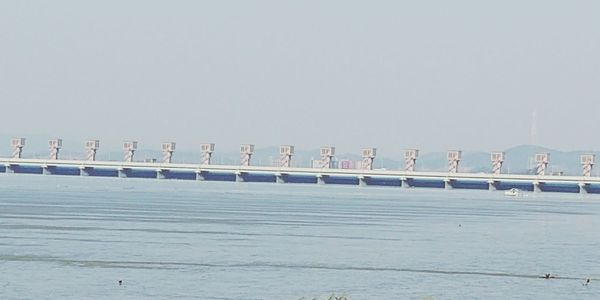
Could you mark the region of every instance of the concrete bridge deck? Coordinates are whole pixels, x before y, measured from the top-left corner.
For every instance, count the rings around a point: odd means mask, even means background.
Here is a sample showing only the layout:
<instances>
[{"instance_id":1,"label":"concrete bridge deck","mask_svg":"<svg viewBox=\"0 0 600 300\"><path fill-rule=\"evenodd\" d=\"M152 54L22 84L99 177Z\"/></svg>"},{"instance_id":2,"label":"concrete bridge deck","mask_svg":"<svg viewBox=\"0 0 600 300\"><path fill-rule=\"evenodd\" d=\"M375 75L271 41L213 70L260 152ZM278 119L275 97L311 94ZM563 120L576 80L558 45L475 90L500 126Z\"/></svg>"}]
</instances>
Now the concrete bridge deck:
<instances>
[{"instance_id":1,"label":"concrete bridge deck","mask_svg":"<svg viewBox=\"0 0 600 300\"><path fill-rule=\"evenodd\" d=\"M167 163L102 161L0 158L0 172L58 175L121 177L172 179L193 180L295 183L335 184L410 187L422 187L455 189L475 189L506 190L512 188L531 191L542 192L600 193L600 177L568 176L548 176L505 174L427 172L415 171L335 169L327 168L305 168L227 165L210 165Z\"/></svg>"}]
</instances>

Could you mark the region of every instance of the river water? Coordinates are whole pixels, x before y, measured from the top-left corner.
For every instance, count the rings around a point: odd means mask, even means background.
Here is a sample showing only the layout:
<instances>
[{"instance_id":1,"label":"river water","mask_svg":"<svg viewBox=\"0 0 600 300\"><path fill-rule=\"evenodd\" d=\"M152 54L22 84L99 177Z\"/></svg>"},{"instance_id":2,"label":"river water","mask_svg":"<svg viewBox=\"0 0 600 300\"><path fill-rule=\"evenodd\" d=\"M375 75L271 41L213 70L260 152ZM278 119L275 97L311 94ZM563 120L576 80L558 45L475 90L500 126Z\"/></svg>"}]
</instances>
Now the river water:
<instances>
[{"instance_id":1,"label":"river water","mask_svg":"<svg viewBox=\"0 0 600 300\"><path fill-rule=\"evenodd\" d=\"M596 299L600 296L600 197L559 194L527 194L522 197L507 198L500 192L279 184L200 182L142 179L131 179L2 174L0 178L0 299L302 299L325 299L333 294L353 299ZM539 278L546 273L552 274L552 279ZM589 285L583 285L586 278L592 278Z\"/></svg>"}]
</instances>

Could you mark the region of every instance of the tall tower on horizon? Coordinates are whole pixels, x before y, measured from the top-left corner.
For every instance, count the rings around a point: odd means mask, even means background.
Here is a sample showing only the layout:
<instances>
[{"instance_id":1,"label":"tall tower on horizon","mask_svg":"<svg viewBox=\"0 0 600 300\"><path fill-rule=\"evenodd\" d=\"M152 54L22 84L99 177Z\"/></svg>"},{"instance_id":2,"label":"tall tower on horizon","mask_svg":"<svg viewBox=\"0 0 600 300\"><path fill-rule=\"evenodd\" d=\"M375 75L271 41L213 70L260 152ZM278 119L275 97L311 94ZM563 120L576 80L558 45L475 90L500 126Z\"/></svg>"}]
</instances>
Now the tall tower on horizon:
<instances>
[{"instance_id":1,"label":"tall tower on horizon","mask_svg":"<svg viewBox=\"0 0 600 300\"><path fill-rule=\"evenodd\" d=\"M531 116L530 123L531 121L530 128L529 144L534 146L538 146L537 129L537 121L538 123L537 116L537 108L534 108L534 109ZM529 159L528 160L527 170L532 170L536 167L536 163L534 158L531 154Z\"/></svg>"},{"instance_id":2,"label":"tall tower on horizon","mask_svg":"<svg viewBox=\"0 0 600 300\"><path fill-rule=\"evenodd\" d=\"M531 118L531 124L530 131L529 144L531 145L538 146L537 130L537 121L538 123L537 116L537 108L535 108L532 113Z\"/></svg>"}]
</instances>

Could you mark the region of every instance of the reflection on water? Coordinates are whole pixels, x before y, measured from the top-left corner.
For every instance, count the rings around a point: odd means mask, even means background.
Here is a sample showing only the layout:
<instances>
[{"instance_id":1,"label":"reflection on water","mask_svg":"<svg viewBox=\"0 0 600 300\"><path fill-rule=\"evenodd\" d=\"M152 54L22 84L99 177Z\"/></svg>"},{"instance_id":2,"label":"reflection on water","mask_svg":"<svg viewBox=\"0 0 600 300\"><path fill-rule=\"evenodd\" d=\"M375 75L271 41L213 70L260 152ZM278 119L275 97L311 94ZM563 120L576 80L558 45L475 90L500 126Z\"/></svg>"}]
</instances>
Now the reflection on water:
<instances>
[{"instance_id":1,"label":"reflection on water","mask_svg":"<svg viewBox=\"0 0 600 300\"><path fill-rule=\"evenodd\" d=\"M345 295L350 299L415 298L449 299L466 298L506 299L511 297L528 298L594 298L600 285L600 259L599 255L600 199L596 196L532 194L518 199L506 198L499 192L419 190L301 185L126 180L107 178L78 178L14 175L0 177L0 293L8 299L39 298L79 299L86 298L124 299L298 299L312 295ZM548 281L542 277L548 273L553 275ZM123 279L123 286L114 284ZM591 284L583 284L589 277Z\"/></svg>"}]
</instances>

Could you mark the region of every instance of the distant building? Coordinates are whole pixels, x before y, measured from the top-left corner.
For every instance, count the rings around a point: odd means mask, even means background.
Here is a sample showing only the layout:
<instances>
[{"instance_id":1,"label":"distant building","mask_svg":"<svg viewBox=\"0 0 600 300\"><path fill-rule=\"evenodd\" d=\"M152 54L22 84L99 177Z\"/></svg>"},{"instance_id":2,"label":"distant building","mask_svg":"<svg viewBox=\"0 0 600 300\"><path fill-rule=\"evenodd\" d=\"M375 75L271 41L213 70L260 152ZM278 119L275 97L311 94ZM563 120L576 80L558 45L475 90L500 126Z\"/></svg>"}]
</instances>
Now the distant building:
<instances>
[{"instance_id":1,"label":"distant building","mask_svg":"<svg viewBox=\"0 0 600 300\"><path fill-rule=\"evenodd\" d=\"M352 160L344 159L340 159L338 163L338 168L341 169L354 169L355 164L354 163Z\"/></svg>"}]
</instances>

